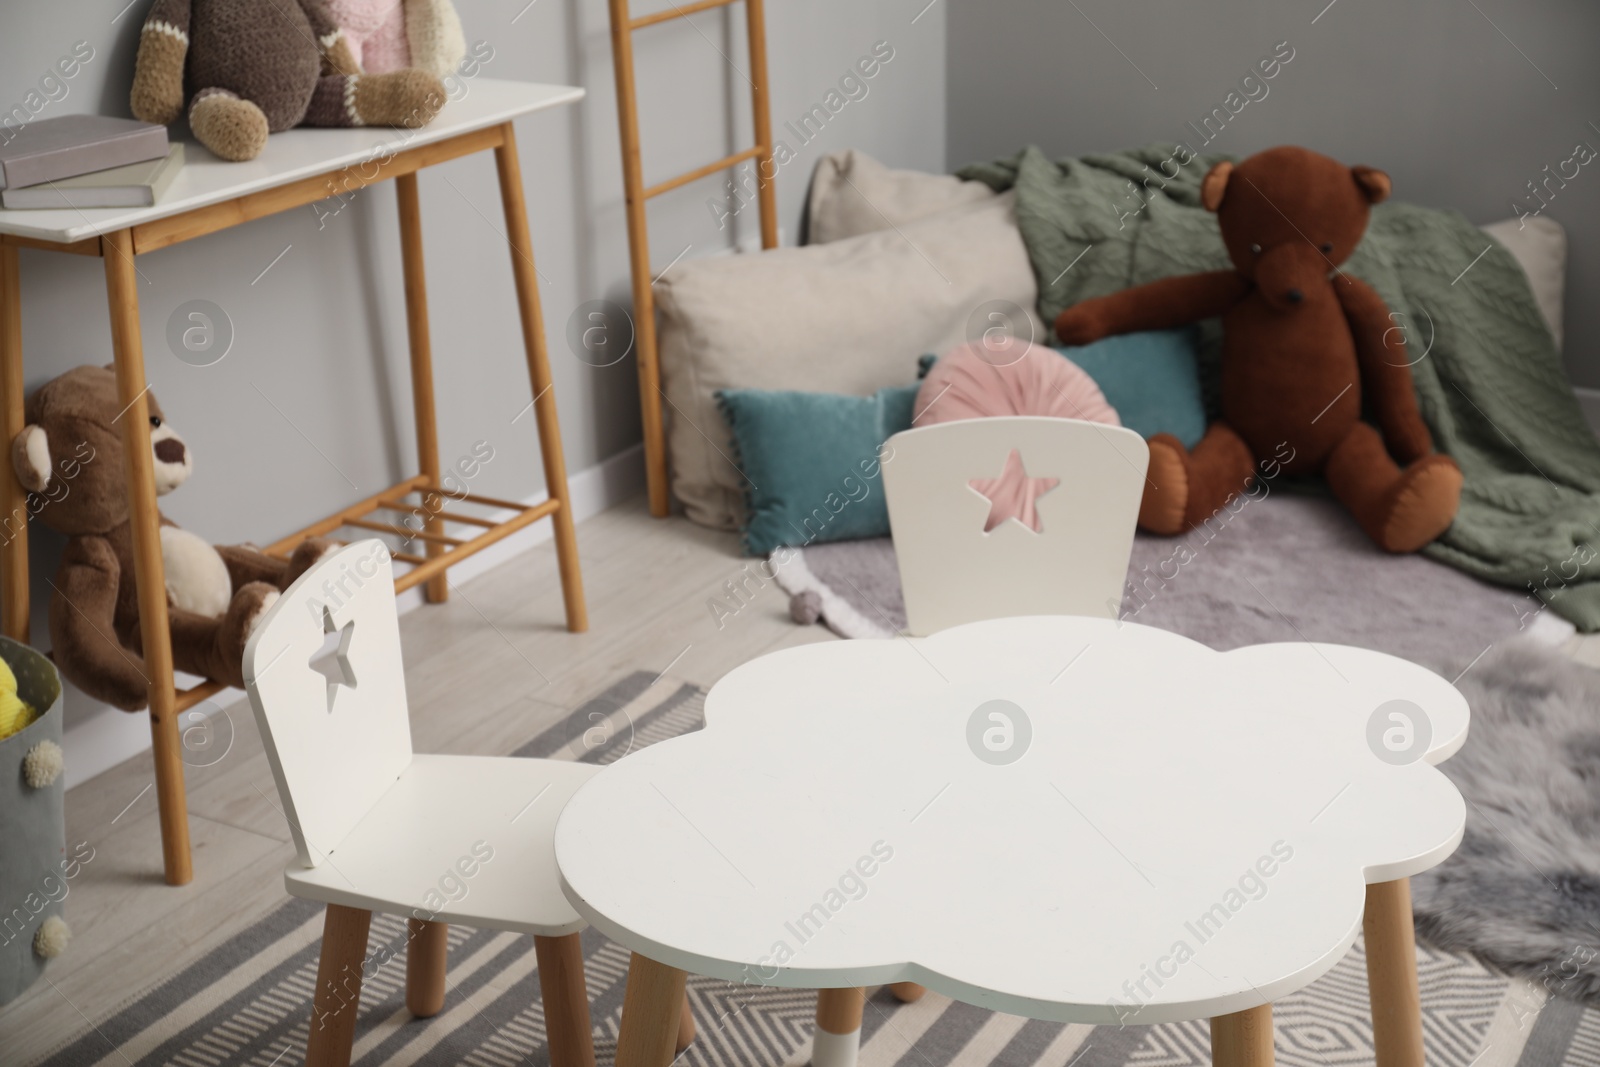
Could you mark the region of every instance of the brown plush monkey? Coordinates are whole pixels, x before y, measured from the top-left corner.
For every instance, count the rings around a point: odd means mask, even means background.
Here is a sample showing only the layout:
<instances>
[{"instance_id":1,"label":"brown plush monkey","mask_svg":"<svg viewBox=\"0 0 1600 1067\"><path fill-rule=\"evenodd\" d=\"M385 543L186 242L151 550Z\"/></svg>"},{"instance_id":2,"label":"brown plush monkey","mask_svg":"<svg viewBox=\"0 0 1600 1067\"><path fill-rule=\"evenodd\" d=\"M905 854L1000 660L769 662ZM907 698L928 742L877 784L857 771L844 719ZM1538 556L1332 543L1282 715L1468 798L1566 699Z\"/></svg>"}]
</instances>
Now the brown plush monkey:
<instances>
[{"instance_id":1,"label":"brown plush monkey","mask_svg":"<svg viewBox=\"0 0 1600 1067\"><path fill-rule=\"evenodd\" d=\"M1197 526L1250 484L1258 462L1280 457L1285 442L1294 457L1282 466L1287 473L1321 474L1373 541L1390 552L1410 552L1427 545L1451 524L1457 509L1463 477L1453 459L1433 452L1431 436L1417 408L1404 338L1379 294L1365 282L1337 270L1365 234L1370 205L1386 199L1392 186L1386 174L1368 167L1349 167L1303 148L1278 146L1237 164L1217 163L1202 181L1202 203L1216 214L1234 270L1169 278L1075 305L1061 312L1054 327L1064 345L1083 345L1111 334L1169 328L1220 315L1224 331L1221 382L1222 415L1191 454L1170 434L1154 435L1139 524L1152 532L1171 535ZM1377 425L1362 421L1364 401Z\"/></svg>"},{"instance_id":2,"label":"brown plush monkey","mask_svg":"<svg viewBox=\"0 0 1600 1067\"><path fill-rule=\"evenodd\" d=\"M141 654L130 503L126 495L122 439L116 421L122 409L112 369L81 365L42 386L26 403L27 425L12 444L12 464L21 483L31 493L29 508L47 527L69 537L53 586L48 623L56 664L65 677L91 697L131 712L147 705L148 672ZM161 538L175 669L242 687L242 653L253 624L287 586L334 545L319 538L302 542L288 563L243 546L213 546L162 517ZM182 484L192 471L193 457L182 439L164 420L156 396L147 393L157 494L161 496Z\"/></svg>"},{"instance_id":3,"label":"brown plush monkey","mask_svg":"<svg viewBox=\"0 0 1600 1067\"><path fill-rule=\"evenodd\" d=\"M256 158L270 134L302 125L347 127L367 125L418 127L430 122L445 102L444 86L436 75L416 68L363 75L346 38L321 0L154 0L142 29L130 101L135 117L166 126L181 116L187 98L190 125L198 141L220 157L234 162Z\"/></svg>"}]
</instances>

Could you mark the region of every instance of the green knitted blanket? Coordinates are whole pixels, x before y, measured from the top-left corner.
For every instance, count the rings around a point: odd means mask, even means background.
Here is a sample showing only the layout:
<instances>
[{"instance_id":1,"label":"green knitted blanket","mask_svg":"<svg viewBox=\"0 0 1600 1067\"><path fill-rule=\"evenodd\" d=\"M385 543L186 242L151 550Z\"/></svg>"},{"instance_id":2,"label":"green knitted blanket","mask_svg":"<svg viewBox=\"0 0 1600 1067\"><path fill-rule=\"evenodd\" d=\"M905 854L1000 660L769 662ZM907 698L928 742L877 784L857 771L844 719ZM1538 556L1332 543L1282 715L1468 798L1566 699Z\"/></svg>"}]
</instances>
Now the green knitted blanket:
<instances>
[{"instance_id":1,"label":"green knitted blanket","mask_svg":"<svg viewBox=\"0 0 1600 1067\"><path fill-rule=\"evenodd\" d=\"M1585 423L1523 272L1509 252L1457 213L1388 202L1374 208L1365 238L1343 269L1373 285L1388 303L1407 340L1419 403L1439 449L1457 459L1465 479L1460 511L1451 527L1425 554L1488 581L1527 589L1524 625L1546 604L1587 632L1600 629L1600 551L1589 546L1600 541L1600 446ZM1039 312L1048 324L1064 308L1082 300L1172 275L1228 268L1215 217L1199 206L1200 179L1224 155L1196 157L1178 168L1171 145L1154 145L1145 149L1052 162L1032 146L1013 159L969 166L959 176L1017 192L1016 215L1039 282ZM1202 324L1202 378L1214 413L1221 324Z\"/></svg>"}]
</instances>

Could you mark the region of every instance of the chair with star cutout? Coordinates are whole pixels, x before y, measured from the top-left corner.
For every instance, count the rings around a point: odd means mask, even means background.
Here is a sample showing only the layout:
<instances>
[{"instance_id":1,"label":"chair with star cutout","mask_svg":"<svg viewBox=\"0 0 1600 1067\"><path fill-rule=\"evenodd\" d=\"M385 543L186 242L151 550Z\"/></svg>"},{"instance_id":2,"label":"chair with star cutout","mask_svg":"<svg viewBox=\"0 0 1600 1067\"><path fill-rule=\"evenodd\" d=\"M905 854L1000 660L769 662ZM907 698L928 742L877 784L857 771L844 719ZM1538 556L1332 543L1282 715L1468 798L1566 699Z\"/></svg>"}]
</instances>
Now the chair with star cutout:
<instances>
[{"instance_id":1,"label":"chair with star cutout","mask_svg":"<svg viewBox=\"0 0 1600 1067\"><path fill-rule=\"evenodd\" d=\"M1146 442L1131 430L1096 422L1041 416L1003 416L944 422L896 433L880 449L880 465L910 635L921 636L964 623L1009 616L1063 614L1118 618L1148 461ZM865 990L836 987L819 991L813 1035L812 1067L855 1067ZM926 990L916 982L891 983L891 994L905 1003L919 999Z\"/></svg>"},{"instance_id":2,"label":"chair with star cutout","mask_svg":"<svg viewBox=\"0 0 1600 1067\"><path fill-rule=\"evenodd\" d=\"M579 935L585 925L561 892L553 847L554 824L568 797L599 767L568 761L413 753L391 567L385 546L373 539L333 551L299 579L262 617L245 649L244 668L248 694L298 855L284 873L288 893L327 905L305 1063L317 1067L350 1063L362 978L391 963L386 949L366 952L372 912L407 915L406 1004L415 1017L435 1015L444 1006L449 924L532 933L552 1067L594 1067L594 1054Z\"/></svg>"},{"instance_id":3,"label":"chair with star cutout","mask_svg":"<svg viewBox=\"0 0 1600 1067\"><path fill-rule=\"evenodd\" d=\"M888 439L882 451L883 484L901 579L909 633L920 636L963 623L999 617L1044 614L1071 614L1116 618L1119 613L1149 455L1141 436L1125 428L1081 420L1030 416L1010 416L952 421L904 431Z\"/></svg>"}]
</instances>

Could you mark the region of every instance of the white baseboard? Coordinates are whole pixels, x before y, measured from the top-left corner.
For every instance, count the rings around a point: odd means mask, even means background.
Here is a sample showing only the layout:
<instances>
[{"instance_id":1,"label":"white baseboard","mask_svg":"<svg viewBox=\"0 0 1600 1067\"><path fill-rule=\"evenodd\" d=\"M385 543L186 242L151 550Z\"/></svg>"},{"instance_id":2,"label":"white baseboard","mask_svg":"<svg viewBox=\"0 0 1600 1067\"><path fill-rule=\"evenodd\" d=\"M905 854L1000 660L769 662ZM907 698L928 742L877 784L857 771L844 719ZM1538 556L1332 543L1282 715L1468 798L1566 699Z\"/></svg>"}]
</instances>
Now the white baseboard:
<instances>
[{"instance_id":1,"label":"white baseboard","mask_svg":"<svg viewBox=\"0 0 1600 1067\"><path fill-rule=\"evenodd\" d=\"M66 698L71 708L73 724L64 732L65 784L68 790L151 747L148 715L132 714L92 701L68 684ZM645 485L642 445L636 445L568 478L575 521L582 521L644 491ZM550 523L537 522L452 567L449 572L453 584L464 582L551 538ZM397 602L401 613L425 604L420 589L411 589L400 595ZM244 696L241 691L228 689L206 702L222 708ZM528 507L544 501L548 496L542 492L523 501ZM179 685L192 684L199 679L179 677Z\"/></svg>"}]
</instances>

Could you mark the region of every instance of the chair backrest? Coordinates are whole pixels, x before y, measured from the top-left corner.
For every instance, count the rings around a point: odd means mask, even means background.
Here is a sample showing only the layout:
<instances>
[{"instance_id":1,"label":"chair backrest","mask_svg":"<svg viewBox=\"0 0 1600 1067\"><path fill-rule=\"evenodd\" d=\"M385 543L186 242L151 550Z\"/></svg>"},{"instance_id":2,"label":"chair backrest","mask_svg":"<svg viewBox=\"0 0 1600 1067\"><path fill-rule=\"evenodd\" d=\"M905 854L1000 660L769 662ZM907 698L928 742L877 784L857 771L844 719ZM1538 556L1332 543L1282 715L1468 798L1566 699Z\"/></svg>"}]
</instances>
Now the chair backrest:
<instances>
[{"instance_id":1,"label":"chair backrest","mask_svg":"<svg viewBox=\"0 0 1600 1067\"><path fill-rule=\"evenodd\" d=\"M1072 614L1115 618L1119 613L1148 462L1148 449L1139 435L1125 428L1071 419L1017 416L962 420L903 431L887 440L881 454L884 488L901 578L909 632L920 636L962 623L991 618L1037 614ZM1057 479L1057 484L1033 498L1039 530L1011 518L986 531L993 502L971 483L993 482L1006 471L1013 449L1020 455L1022 469L1009 472L1013 498L1021 491L1016 478Z\"/></svg>"},{"instance_id":2,"label":"chair backrest","mask_svg":"<svg viewBox=\"0 0 1600 1067\"><path fill-rule=\"evenodd\" d=\"M411 762L412 752L392 569L388 549L378 540L354 543L331 552L302 575L261 618L245 649L243 669L246 687L301 862L311 868L332 852ZM337 647L327 661L314 667L328 634L337 634Z\"/></svg>"}]
</instances>

